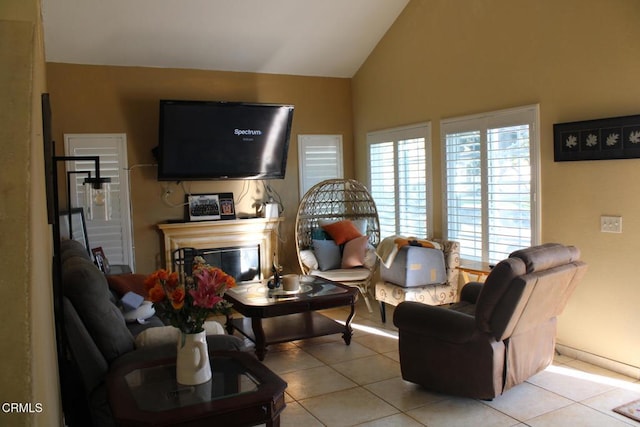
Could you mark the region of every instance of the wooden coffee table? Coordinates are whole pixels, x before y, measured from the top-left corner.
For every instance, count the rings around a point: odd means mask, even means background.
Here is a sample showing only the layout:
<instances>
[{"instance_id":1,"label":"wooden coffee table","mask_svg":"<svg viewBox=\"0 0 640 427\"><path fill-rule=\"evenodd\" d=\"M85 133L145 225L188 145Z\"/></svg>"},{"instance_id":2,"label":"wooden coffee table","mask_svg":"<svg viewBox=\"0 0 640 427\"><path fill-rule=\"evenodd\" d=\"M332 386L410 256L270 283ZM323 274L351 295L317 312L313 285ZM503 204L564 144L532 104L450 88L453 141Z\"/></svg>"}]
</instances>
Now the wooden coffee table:
<instances>
[{"instance_id":1,"label":"wooden coffee table","mask_svg":"<svg viewBox=\"0 0 640 427\"><path fill-rule=\"evenodd\" d=\"M300 291L290 292L279 289L272 290L263 284L242 284L225 292L225 299L232 303L234 309L245 317L235 319L231 314L227 316L226 328L230 334L236 330L254 342L259 360L264 360L268 345L331 334L341 333L346 345L350 344L352 335L351 322L355 313L355 306L358 296L358 289L313 276L301 276ZM350 311L344 325L315 311L349 305Z\"/></svg>"},{"instance_id":2,"label":"wooden coffee table","mask_svg":"<svg viewBox=\"0 0 640 427\"><path fill-rule=\"evenodd\" d=\"M280 414L285 409L284 394L287 383L248 353L228 351L210 353L213 378L202 385L188 386L177 384L175 358L140 361L118 366L110 372L107 378L108 397L115 421L120 426L168 426L253 425L265 423L270 427L280 426Z\"/></svg>"}]
</instances>

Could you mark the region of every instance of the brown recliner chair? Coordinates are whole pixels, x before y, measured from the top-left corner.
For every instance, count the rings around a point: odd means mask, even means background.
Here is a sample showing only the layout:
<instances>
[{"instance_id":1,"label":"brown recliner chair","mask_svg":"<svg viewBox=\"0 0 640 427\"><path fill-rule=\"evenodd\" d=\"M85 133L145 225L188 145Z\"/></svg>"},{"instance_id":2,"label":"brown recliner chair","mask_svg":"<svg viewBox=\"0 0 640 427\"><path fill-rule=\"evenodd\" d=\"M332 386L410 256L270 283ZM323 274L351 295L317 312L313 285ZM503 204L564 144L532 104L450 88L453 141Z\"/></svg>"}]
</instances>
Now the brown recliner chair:
<instances>
[{"instance_id":1,"label":"brown recliner chair","mask_svg":"<svg viewBox=\"0 0 640 427\"><path fill-rule=\"evenodd\" d=\"M586 264L579 260L580 251L574 247L551 243L516 251L494 267L484 284L470 283L463 288L460 302L448 307L426 305L414 302L402 302L395 310L394 323L399 329L399 348L402 378L435 391L455 395L490 400L547 367L554 358L557 316L561 313L574 289L586 271Z\"/></svg>"}]
</instances>

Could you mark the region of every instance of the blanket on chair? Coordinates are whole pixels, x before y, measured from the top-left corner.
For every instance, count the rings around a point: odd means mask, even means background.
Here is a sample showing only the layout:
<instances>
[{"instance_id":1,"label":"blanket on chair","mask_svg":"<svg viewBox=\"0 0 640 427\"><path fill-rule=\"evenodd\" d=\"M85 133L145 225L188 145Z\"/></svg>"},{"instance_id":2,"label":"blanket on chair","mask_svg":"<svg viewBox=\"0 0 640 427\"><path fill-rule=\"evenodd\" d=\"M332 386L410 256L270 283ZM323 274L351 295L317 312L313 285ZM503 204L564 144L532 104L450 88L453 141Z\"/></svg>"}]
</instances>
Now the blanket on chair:
<instances>
[{"instance_id":1,"label":"blanket on chair","mask_svg":"<svg viewBox=\"0 0 640 427\"><path fill-rule=\"evenodd\" d=\"M386 268L390 268L400 248L407 245L441 249L441 247L439 243L423 239L418 239L414 237L406 237L395 235L384 238L376 248L376 254L380 261Z\"/></svg>"}]
</instances>

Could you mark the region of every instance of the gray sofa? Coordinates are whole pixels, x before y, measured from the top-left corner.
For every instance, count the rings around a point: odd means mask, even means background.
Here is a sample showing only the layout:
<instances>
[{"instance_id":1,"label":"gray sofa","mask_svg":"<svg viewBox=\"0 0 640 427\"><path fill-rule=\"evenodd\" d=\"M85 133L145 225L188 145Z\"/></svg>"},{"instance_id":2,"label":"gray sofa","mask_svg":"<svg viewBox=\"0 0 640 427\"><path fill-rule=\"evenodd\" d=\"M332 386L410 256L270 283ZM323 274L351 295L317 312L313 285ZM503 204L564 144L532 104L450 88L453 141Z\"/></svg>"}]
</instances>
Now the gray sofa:
<instances>
[{"instance_id":1,"label":"gray sofa","mask_svg":"<svg viewBox=\"0 0 640 427\"><path fill-rule=\"evenodd\" d=\"M154 315L143 323L126 323L123 315L117 304L119 298L109 287L107 278L93 263L86 249L78 241L66 240L61 243L62 283L65 342L68 357L61 362L63 390L73 390L73 396L62 396L73 403L73 413L64 413L69 425L96 426L115 426L108 403L105 379L112 365L155 358L172 357L176 352L176 345L172 343L151 347L135 348L135 337L146 329L165 325ZM228 335L207 336L210 351L223 350L244 350L242 339Z\"/></svg>"}]
</instances>

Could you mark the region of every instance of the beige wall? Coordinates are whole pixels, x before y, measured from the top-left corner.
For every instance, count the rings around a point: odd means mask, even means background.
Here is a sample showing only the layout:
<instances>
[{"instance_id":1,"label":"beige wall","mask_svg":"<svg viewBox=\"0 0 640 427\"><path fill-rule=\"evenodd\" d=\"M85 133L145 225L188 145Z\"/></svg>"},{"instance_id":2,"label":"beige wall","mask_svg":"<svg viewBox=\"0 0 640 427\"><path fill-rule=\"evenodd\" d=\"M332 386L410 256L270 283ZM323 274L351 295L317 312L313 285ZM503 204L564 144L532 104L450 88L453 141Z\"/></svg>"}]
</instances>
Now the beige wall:
<instances>
[{"instance_id":1,"label":"beige wall","mask_svg":"<svg viewBox=\"0 0 640 427\"><path fill-rule=\"evenodd\" d=\"M9 0L1 2L0 9L0 123L0 195L0 254L0 285L5 303L1 311L0 332L0 351L2 355L0 367L0 402L30 404L35 411L37 403L42 405L42 413L0 413L0 425L45 426L58 425L61 419L53 327L51 271L51 231L47 224L44 185L44 166L40 94L45 91L44 65L39 0Z\"/></svg>"},{"instance_id":2,"label":"beige wall","mask_svg":"<svg viewBox=\"0 0 640 427\"><path fill-rule=\"evenodd\" d=\"M640 247L640 197L640 159L558 163L553 162L553 123L640 114L640 3L636 0L543 0L539 1L489 0L460 1L442 0L412 0L352 81L354 108L355 169L357 178L366 181L366 131L430 120L433 126L435 234L442 233L439 119L536 103L541 105L542 238L544 242L555 241L577 245L590 268L585 280L576 291L560 321L558 341L565 345L640 368L636 325L640 323L640 288L634 266ZM599 233L599 217L603 214L623 215L623 234Z\"/></svg>"},{"instance_id":3,"label":"beige wall","mask_svg":"<svg viewBox=\"0 0 640 427\"><path fill-rule=\"evenodd\" d=\"M353 175L351 92L350 79L340 79L192 70L94 66L47 63L47 76L53 114L53 137L58 143L58 152L63 153L63 133L127 133L129 166L155 163L150 150L158 144L158 99L189 99L284 103L295 104L295 111L285 180L271 180L271 186L281 195L285 210L285 220L280 231L282 240L280 260L290 272L298 268L293 235L293 227L299 196L298 184L297 139L298 134L340 134L344 136L346 176ZM184 218L183 207L168 207L160 198L167 185L173 192L168 200L175 205L184 202L184 193L180 185L157 182L155 167L139 167L132 170L131 175L136 271L148 273L159 266L160 236L156 230L156 223ZM191 193L234 192L238 212L255 212L254 202L263 200L263 190L257 181L209 181L205 182L185 182L185 186ZM240 200L244 185L248 186L247 196Z\"/></svg>"}]
</instances>

